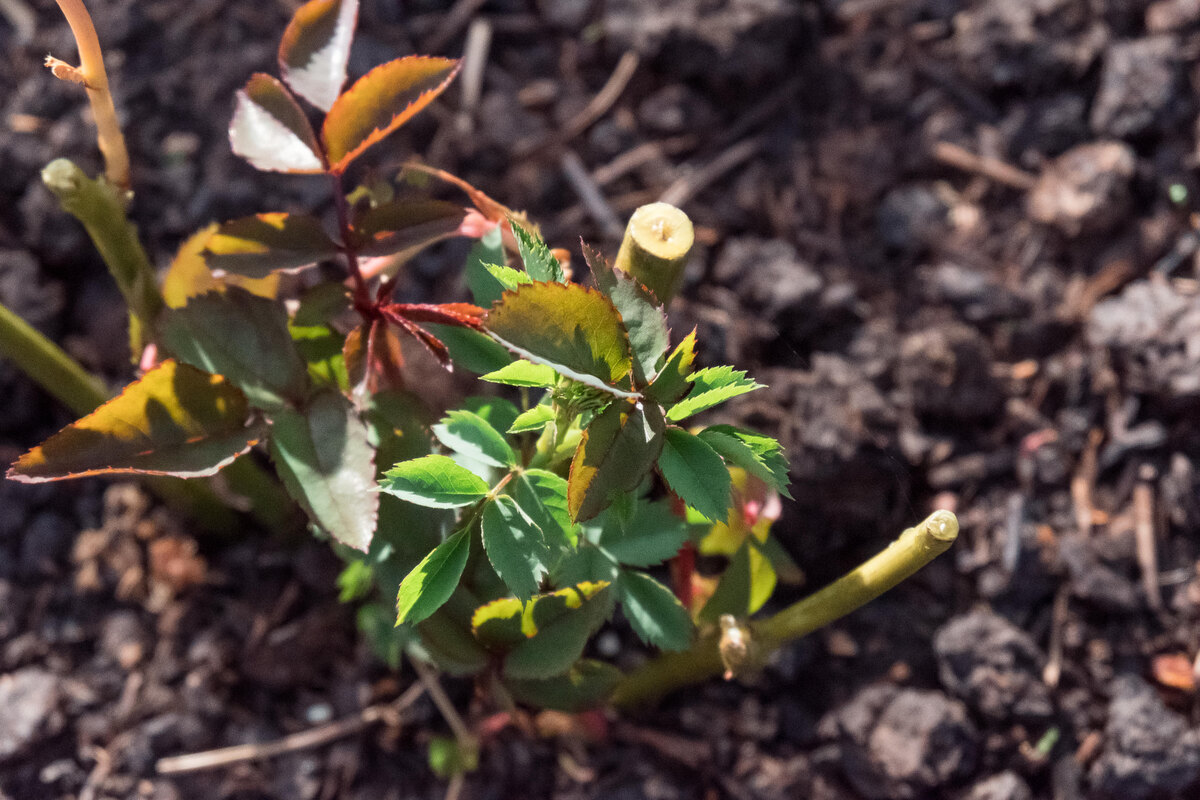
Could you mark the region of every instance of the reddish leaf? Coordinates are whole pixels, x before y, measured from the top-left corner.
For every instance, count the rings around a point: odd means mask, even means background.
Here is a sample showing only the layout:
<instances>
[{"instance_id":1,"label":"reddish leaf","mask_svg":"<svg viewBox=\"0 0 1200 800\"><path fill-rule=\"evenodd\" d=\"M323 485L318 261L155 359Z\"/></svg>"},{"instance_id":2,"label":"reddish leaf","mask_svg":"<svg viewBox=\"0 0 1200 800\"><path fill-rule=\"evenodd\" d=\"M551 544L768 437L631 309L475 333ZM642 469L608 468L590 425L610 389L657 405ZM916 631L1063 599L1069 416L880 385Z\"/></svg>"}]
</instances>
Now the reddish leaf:
<instances>
[{"instance_id":1,"label":"reddish leaf","mask_svg":"<svg viewBox=\"0 0 1200 800\"><path fill-rule=\"evenodd\" d=\"M336 100L346 79L346 70L358 12L359 0L311 0L297 10L284 32L278 53L278 60L284 80L298 94L324 111L328 111Z\"/></svg>"},{"instance_id":2,"label":"reddish leaf","mask_svg":"<svg viewBox=\"0 0 1200 800\"><path fill-rule=\"evenodd\" d=\"M257 72L237 94L235 110L229 129L229 138L234 153L244 158L258 169L288 173L317 174L325 171L320 146L305 114L284 86L274 77Z\"/></svg>"},{"instance_id":3,"label":"reddish leaf","mask_svg":"<svg viewBox=\"0 0 1200 800\"><path fill-rule=\"evenodd\" d=\"M467 194L473 204L486 220L495 223L505 223L511 218L524 219L524 215L511 210L468 182L444 170L426 165L417 161L409 161L404 164L404 168L410 170L435 177L457 187ZM512 247L515 251L515 242Z\"/></svg>"},{"instance_id":4,"label":"reddish leaf","mask_svg":"<svg viewBox=\"0 0 1200 800\"><path fill-rule=\"evenodd\" d=\"M390 311L391 307L383 307L382 311L388 320L404 329L408 333L422 343L435 357L443 367L451 368L451 360L449 350L443 342L431 333L425 330L400 314Z\"/></svg>"},{"instance_id":5,"label":"reddish leaf","mask_svg":"<svg viewBox=\"0 0 1200 800\"><path fill-rule=\"evenodd\" d=\"M466 303L452 303L448 304L391 304L384 309L387 313L401 316L411 321L454 325L482 331L482 319L486 312L483 308Z\"/></svg>"},{"instance_id":6,"label":"reddish leaf","mask_svg":"<svg viewBox=\"0 0 1200 800\"><path fill-rule=\"evenodd\" d=\"M402 369L404 361L400 341L384 319L376 319L370 323L361 325L352 330L345 340L343 352L351 386L365 385L366 391L373 395L381 391L400 388L403 384Z\"/></svg>"},{"instance_id":7,"label":"reddish leaf","mask_svg":"<svg viewBox=\"0 0 1200 800\"><path fill-rule=\"evenodd\" d=\"M205 245L205 256L209 268L252 278L262 278L277 270L298 269L335 256L339 250L316 218L308 215L273 212L246 217L222 223Z\"/></svg>"},{"instance_id":8,"label":"reddish leaf","mask_svg":"<svg viewBox=\"0 0 1200 800\"><path fill-rule=\"evenodd\" d=\"M32 483L101 474L132 473L195 477L211 475L249 449L262 433L256 428L247 427L248 405L245 396L223 378L168 359L125 388L123 393L26 453L10 469L7 477L23 482Z\"/></svg>"},{"instance_id":9,"label":"reddish leaf","mask_svg":"<svg viewBox=\"0 0 1200 800\"><path fill-rule=\"evenodd\" d=\"M459 62L451 59L417 56L410 56L386 63L370 71L336 100L325 119L322 134L332 172L342 174L352 161L368 148L399 128L440 94L457 73Z\"/></svg>"},{"instance_id":10,"label":"reddish leaf","mask_svg":"<svg viewBox=\"0 0 1200 800\"><path fill-rule=\"evenodd\" d=\"M358 251L360 255L369 256L393 255L405 259L436 242L456 234L466 215L465 210L457 204L434 200L406 200L387 203L368 209L355 224L355 233L359 236Z\"/></svg>"}]
</instances>

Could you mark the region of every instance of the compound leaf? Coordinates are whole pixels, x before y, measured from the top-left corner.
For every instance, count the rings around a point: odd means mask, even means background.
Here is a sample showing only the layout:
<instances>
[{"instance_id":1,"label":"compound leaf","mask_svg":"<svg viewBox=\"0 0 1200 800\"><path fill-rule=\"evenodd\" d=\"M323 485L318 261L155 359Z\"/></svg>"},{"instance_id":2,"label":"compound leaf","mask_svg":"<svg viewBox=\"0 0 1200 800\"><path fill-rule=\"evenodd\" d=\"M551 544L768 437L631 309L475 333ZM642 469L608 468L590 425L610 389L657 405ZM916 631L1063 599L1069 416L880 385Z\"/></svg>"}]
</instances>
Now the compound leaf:
<instances>
[{"instance_id":1,"label":"compound leaf","mask_svg":"<svg viewBox=\"0 0 1200 800\"><path fill-rule=\"evenodd\" d=\"M611 609L609 585L605 583L585 583L537 597L524 608L522 628L529 638L515 647L505 660L503 671L506 678L521 679L547 679L564 673L579 659L589 638L606 620Z\"/></svg>"},{"instance_id":2,"label":"compound leaf","mask_svg":"<svg viewBox=\"0 0 1200 800\"><path fill-rule=\"evenodd\" d=\"M761 480L781 494L788 497L789 468L780 443L767 436L727 425L713 425L700 432L699 437L721 455L730 465L740 467Z\"/></svg>"},{"instance_id":3,"label":"compound leaf","mask_svg":"<svg viewBox=\"0 0 1200 800\"><path fill-rule=\"evenodd\" d=\"M610 298L620 314L631 344L634 361L635 378L640 386L655 374L659 360L665 353L669 345L669 334L665 312L652 293L626 272L613 269L602 255L585 244L582 250L599 288Z\"/></svg>"},{"instance_id":4,"label":"compound leaf","mask_svg":"<svg viewBox=\"0 0 1200 800\"><path fill-rule=\"evenodd\" d=\"M560 476L542 469L526 469L518 474L512 484L512 495L519 505L541 529L548 545L556 543L573 547L577 544L577 536L568 509L567 497L568 485L566 480Z\"/></svg>"},{"instance_id":5,"label":"compound leaf","mask_svg":"<svg viewBox=\"0 0 1200 800\"><path fill-rule=\"evenodd\" d=\"M280 275L272 274L260 279L253 279L231 274L221 278L214 276L207 263L203 252L208 242L219 226L214 223L194 233L185 240L178 250L163 279L161 288L164 301L169 308L179 308L185 305L190 298L212 291L223 291L227 285L236 285L254 294L268 298L277 297Z\"/></svg>"},{"instance_id":6,"label":"compound leaf","mask_svg":"<svg viewBox=\"0 0 1200 800\"><path fill-rule=\"evenodd\" d=\"M668 504L663 502L643 502L638 504L631 519L627 521L620 520L616 514L605 515L605 524L598 543L614 558L622 564L640 567L654 566L677 555L687 537L687 523L673 513Z\"/></svg>"}]
</instances>

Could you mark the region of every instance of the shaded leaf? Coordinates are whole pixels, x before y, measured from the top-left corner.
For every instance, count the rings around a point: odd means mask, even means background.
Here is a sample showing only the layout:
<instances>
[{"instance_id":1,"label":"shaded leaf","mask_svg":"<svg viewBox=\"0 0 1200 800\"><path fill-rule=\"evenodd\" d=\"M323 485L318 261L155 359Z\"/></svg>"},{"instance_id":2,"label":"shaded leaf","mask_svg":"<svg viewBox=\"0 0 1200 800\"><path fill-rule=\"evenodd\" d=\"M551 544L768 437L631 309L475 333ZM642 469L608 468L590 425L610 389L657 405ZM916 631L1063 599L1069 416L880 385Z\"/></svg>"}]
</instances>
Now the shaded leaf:
<instances>
[{"instance_id":1,"label":"shaded leaf","mask_svg":"<svg viewBox=\"0 0 1200 800\"><path fill-rule=\"evenodd\" d=\"M280 410L272 415L271 455L285 487L309 514L310 518L339 542L358 550L367 551L376 526L379 498L375 481L374 451L368 443L366 427L340 391L323 391L314 395L302 410Z\"/></svg>"},{"instance_id":2,"label":"shaded leaf","mask_svg":"<svg viewBox=\"0 0 1200 800\"><path fill-rule=\"evenodd\" d=\"M262 434L260 426L248 427L249 409L244 395L223 378L168 359L125 388L122 393L21 456L8 471L8 478L27 483L123 472L197 477L211 475L247 451Z\"/></svg>"},{"instance_id":3,"label":"shaded leaf","mask_svg":"<svg viewBox=\"0 0 1200 800\"><path fill-rule=\"evenodd\" d=\"M399 128L409 119L424 108L444 90L459 69L459 62L451 59L420 56L410 56L386 63L373 69L357 81L333 103L325 119L322 132L331 171L338 174L343 173L352 161L368 148Z\"/></svg>"},{"instance_id":4,"label":"shaded leaf","mask_svg":"<svg viewBox=\"0 0 1200 800\"><path fill-rule=\"evenodd\" d=\"M740 467L761 480L786 497L792 499L788 489L789 477L788 465L781 445L775 440L767 436L727 425L713 425L700 432L699 437L720 454L730 465Z\"/></svg>"},{"instance_id":5,"label":"shaded leaf","mask_svg":"<svg viewBox=\"0 0 1200 800\"><path fill-rule=\"evenodd\" d=\"M460 405L462 409L472 412L485 421L498 432L506 430L515 420L520 413L518 408L510 401L500 397L486 397L474 396L465 399Z\"/></svg>"},{"instance_id":6,"label":"shaded leaf","mask_svg":"<svg viewBox=\"0 0 1200 800\"><path fill-rule=\"evenodd\" d=\"M441 443L452 450L477 461L496 467L516 466L517 461L516 456L502 434L477 414L464 410L455 410L448 413L439 424L433 427L433 432Z\"/></svg>"},{"instance_id":7,"label":"shaded leaf","mask_svg":"<svg viewBox=\"0 0 1200 800\"><path fill-rule=\"evenodd\" d=\"M522 679L545 679L564 673L579 659L589 638L606 620L611 609L611 596L608 584L582 584L537 597L526 606L523 617L523 629L529 638L515 647L505 660L503 672L506 677Z\"/></svg>"},{"instance_id":8,"label":"shaded leaf","mask_svg":"<svg viewBox=\"0 0 1200 800\"><path fill-rule=\"evenodd\" d=\"M483 498L488 493L489 487L483 480L448 457L440 455L429 455L400 463L387 471L381 485L383 491L415 504L433 508L453 508L469 505Z\"/></svg>"},{"instance_id":9,"label":"shaded leaf","mask_svg":"<svg viewBox=\"0 0 1200 800\"><path fill-rule=\"evenodd\" d=\"M620 571L617 562L603 549L585 542L579 545L577 549L567 554L554 569L553 574L555 585L562 586L572 586L587 582L616 582Z\"/></svg>"},{"instance_id":10,"label":"shaded leaf","mask_svg":"<svg viewBox=\"0 0 1200 800\"><path fill-rule=\"evenodd\" d=\"M461 676L477 675L491 662L491 654L474 637L470 628L471 615L480 602L461 582L448 599L428 617L417 624L416 629L420 636L420 642L424 650L433 657L438 668L447 674ZM464 550L470 550L469 544Z\"/></svg>"},{"instance_id":11,"label":"shaded leaf","mask_svg":"<svg viewBox=\"0 0 1200 800\"><path fill-rule=\"evenodd\" d=\"M569 546L574 547L578 541L574 525L571 521L567 505L567 480L549 471L538 469L526 469L516 475L511 484L513 497L520 506L541 529L548 545Z\"/></svg>"},{"instance_id":12,"label":"shaded leaf","mask_svg":"<svg viewBox=\"0 0 1200 800\"><path fill-rule=\"evenodd\" d=\"M699 620L706 622L716 622L722 614L729 614L741 618L757 612L770 597L776 585L776 574L772 564L748 538L737 551L721 577L716 589L699 614Z\"/></svg>"},{"instance_id":13,"label":"shaded leaf","mask_svg":"<svg viewBox=\"0 0 1200 800\"><path fill-rule=\"evenodd\" d=\"M659 407L635 402L616 400L590 423L571 463L568 493L569 509L575 522L590 519L604 508L612 494L634 490L653 466L663 446L662 435L664 424Z\"/></svg>"},{"instance_id":14,"label":"shaded leaf","mask_svg":"<svg viewBox=\"0 0 1200 800\"><path fill-rule=\"evenodd\" d=\"M483 543L489 560L496 571L516 597L524 601L537 592L541 578L546 574L549 555L542 530L517 504L512 497L501 494L485 506L482 518L482 533Z\"/></svg>"},{"instance_id":15,"label":"shaded leaf","mask_svg":"<svg viewBox=\"0 0 1200 800\"><path fill-rule=\"evenodd\" d=\"M599 288L610 298L620 314L631 345L634 362L634 377L638 385L644 385L657 371L659 359L665 354L669 344L669 335L665 310L658 302L652 293L627 273L613 269L601 254L584 244L583 253Z\"/></svg>"},{"instance_id":16,"label":"shaded leaf","mask_svg":"<svg viewBox=\"0 0 1200 800\"><path fill-rule=\"evenodd\" d=\"M440 608L452 595L466 566L469 550L469 529L463 529L449 537L425 557L401 583L397 598L397 625L418 622L427 618Z\"/></svg>"},{"instance_id":17,"label":"shaded leaf","mask_svg":"<svg viewBox=\"0 0 1200 800\"><path fill-rule=\"evenodd\" d=\"M668 410L667 415L668 420L676 422L721 403L731 398L764 387L747 377L745 371L735 370L728 365L696 371L687 379L694 385L686 397Z\"/></svg>"},{"instance_id":18,"label":"shaded leaf","mask_svg":"<svg viewBox=\"0 0 1200 800\"><path fill-rule=\"evenodd\" d=\"M523 433L541 430L555 418L555 413L553 407L549 405L537 405L520 414L507 430L509 434Z\"/></svg>"},{"instance_id":19,"label":"shaded leaf","mask_svg":"<svg viewBox=\"0 0 1200 800\"><path fill-rule=\"evenodd\" d=\"M547 364L567 377L621 396L634 396L627 390L632 366L630 345L616 308L602 294L575 284L543 283L526 284L515 291L505 291L501 301L489 312L485 325L492 336L515 353L537 363Z\"/></svg>"},{"instance_id":20,"label":"shaded leaf","mask_svg":"<svg viewBox=\"0 0 1200 800\"><path fill-rule=\"evenodd\" d=\"M229 129L229 137L232 151L260 170L304 174L319 174L325 170L321 155L321 148L306 116L286 88L275 77L257 72L236 95L235 111Z\"/></svg>"},{"instance_id":21,"label":"shaded leaf","mask_svg":"<svg viewBox=\"0 0 1200 800\"><path fill-rule=\"evenodd\" d=\"M328 111L336 100L346 79L346 72L359 6L358 0L310 0L297 10L285 29L278 52L278 60L283 78L295 92L322 110Z\"/></svg>"},{"instance_id":22,"label":"shaded leaf","mask_svg":"<svg viewBox=\"0 0 1200 800\"><path fill-rule=\"evenodd\" d=\"M584 658L575 664L564 674L553 678L540 680L507 678L504 685L516 700L538 707L572 713L576 713L604 705L607 699L625 675L621 670L604 662Z\"/></svg>"},{"instance_id":23,"label":"shaded leaf","mask_svg":"<svg viewBox=\"0 0 1200 800\"><path fill-rule=\"evenodd\" d=\"M478 374L493 372L512 362L513 356L501 345L483 333L467 328L427 323L428 329L442 341L448 349L454 365Z\"/></svg>"},{"instance_id":24,"label":"shaded leaf","mask_svg":"<svg viewBox=\"0 0 1200 800\"><path fill-rule=\"evenodd\" d=\"M385 320L374 319L369 323L364 323L351 330L342 344L342 352L349 384L353 387L363 387L368 394L402 387L404 383L402 370L404 362L403 350L395 330L391 328Z\"/></svg>"},{"instance_id":25,"label":"shaded leaf","mask_svg":"<svg viewBox=\"0 0 1200 800\"><path fill-rule=\"evenodd\" d=\"M209 293L192 299L182 308L168 311L162 318L162 339L167 348L185 362L209 372L222 375L243 391L253 406L270 410L301 404L309 392L308 368L295 348L289 329L287 315L282 305L231 286L225 293Z\"/></svg>"},{"instance_id":26,"label":"shaded leaf","mask_svg":"<svg viewBox=\"0 0 1200 800\"><path fill-rule=\"evenodd\" d=\"M543 239L531 229L526 227L516 220L510 218L510 224L517 242L519 253L526 272L535 281L552 282L565 283L565 276L560 263Z\"/></svg>"},{"instance_id":27,"label":"shaded leaf","mask_svg":"<svg viewBox=\"0 0 1200 800\"><path fill-rule=\"evenodd\" d=\"M333 257L339 251L317 219L309 215L274 212L245 217L222 223L205 245L205 258L209 268L250 278L262 278L277 270L299 269Z\"/></svg>"},{"instance_id":28,"label":"shaded leaf","mask_svg":"<svg viewBox=\"0 0 1200 800\"><path fill-rule=\"evenodd\" d=\"M505 259L501 228L496 226L483 235L480 239L473 244L467 256L463 271L464 278L476 304L483 306L489 306L499 299L505 287L486 269L484 265L503 263Z\"/></svg>"},{"instance_id":29,"label":"shaded leaf","mask_svg":"<svg viewBox=\"0 0 1200 800\"><path fill-rule=\"evenodd\" d=\"M251 279L236 275L229 275L219 278L213 275L204 256L204 250L208 241L218 228L215 223L196 232L186 239L178 250L162 281L162 292L164 301L169 308L179 308L185 305L190 298L212 291L222 291L226 285L236 285L254 294L268 298L275 298L278 292L279 274L272 274L260 279Z\"/></svg>"},{"instance_id":30,"label":"shaded leaf","mask_svg":"<svg viewBox=\"0 0 1200 800\"><path fill-rule=\"evenodd\" d=\"M524 603L515 597L509 597L496 600L479 607L472 617L471 624L472 630L476 637L486 646L493 649L507 650L527 639L522 627Z\"/></svg>"},{"instance_id":31,"label":"shaded leaf","mask_svg":"<svg viewBox=\"0 0 1200 800\"><path fill-rule=\"evenodd\" d=\"M663 367L644 393L647 397L660 405L671 406L685 396L692 387L687 378L691 375L695 358L696 330L694 329L677 346Z\"/></svg>"},{"instance_id":32,"label":"shaded leaf","mask_svg":"<svg viewBox=\"0 0 1200 800\"><path fill-rule=\"evenodd\" d=\"M554 385L557 381L558 376L550 366L517 359L499 370L480 376L480 380L501 384L523 387L549 387Z\"/></svg>"},{"instance_id":33,"label":"shaded leaf","mask_svg":"<svg viewBox=\"0 0 1200 800\"><path fill-rule=\"evenodd\" d=\"M456 234L466 213L462 207L453 203L435 200L397 200L366 209L354 225L359 256L382 256L399 255L406 258L436 242Z\"/></svg>"},{"instance_id":34,"label":"shaded leaf","mask_svg":"<svg viewBox=\"0 0 1200 800\"><path fill-rule=\"evenodd\" d=\"M641 502L628 521L620 520L617 514L608 514L598 543L612 556L622 564L642 567L654 566L675 556L687 539L688 530L686 522L678 517L665 502Z\"/></svg>"},{"instance_id":35,"label":"shaded leaf","mask_svg":"<svg viewBox=\"0 0 1200 800\"><path fill-rule=\"evenodd\" d=\"M699 438L678 427L670 426L666 430L661 454L658 458L658 467L666 483L685 503L713 521L725 521L731 502L731 480L724 462L715 450Z\"/></svg>"},{"instance_id":36,"label":"shaded leaf","mask_svg":"<svg viewBox=\"0 0 1200 800\"><path fill-rule=\"evenodd\" d=\"M677 651L686 649L690 643L693 627L689 614L668 588L648 575L632 570L625 570L621 574L617 584L619 597L626 616L637 635L647 644L661 649Z\"/></svg>"}]
</instances>

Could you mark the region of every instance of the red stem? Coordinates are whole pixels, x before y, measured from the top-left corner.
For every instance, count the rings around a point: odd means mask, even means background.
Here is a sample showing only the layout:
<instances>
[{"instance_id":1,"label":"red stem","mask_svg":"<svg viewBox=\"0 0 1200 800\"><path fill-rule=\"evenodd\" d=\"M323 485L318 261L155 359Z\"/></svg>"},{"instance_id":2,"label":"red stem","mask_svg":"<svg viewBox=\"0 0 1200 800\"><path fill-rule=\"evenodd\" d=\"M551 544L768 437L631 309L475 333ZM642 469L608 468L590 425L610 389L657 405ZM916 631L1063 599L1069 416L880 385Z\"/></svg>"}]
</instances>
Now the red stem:
<instances>
[{"instance_id":1,"label":"red stem","mask_svg":"<svg viewBox=\"0 0 1200 800\"><path fill-rule=\"evenodd\" d=\"M346 258L348 269L354 283L354 306L368 321L375 316L374 311L376 304L372 302L367 286L359 265L357 253L353 245L353 235L350 223L349 208L347 203L341 173L331 172L330 176L333 182L334 199L341 239L341 249Z\"/></svg>"}]
</instances>

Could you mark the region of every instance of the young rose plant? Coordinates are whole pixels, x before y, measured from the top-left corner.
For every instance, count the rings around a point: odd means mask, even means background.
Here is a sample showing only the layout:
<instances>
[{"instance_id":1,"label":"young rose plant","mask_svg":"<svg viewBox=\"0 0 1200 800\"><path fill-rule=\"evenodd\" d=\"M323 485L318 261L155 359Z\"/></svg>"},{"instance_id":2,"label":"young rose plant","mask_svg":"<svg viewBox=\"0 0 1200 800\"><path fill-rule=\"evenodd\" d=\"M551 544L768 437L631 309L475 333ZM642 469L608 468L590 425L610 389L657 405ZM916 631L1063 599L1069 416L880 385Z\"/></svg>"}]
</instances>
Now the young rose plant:
<instances>
[{"instance_id":1,"label":"young rose plant","mask_svg":"<svg viewBox=\"0 0 1200 800\"><path fill-rule=\"evenodd\" d=\"M633 702L716 672L749 674L773 647L849 611L906 577L950 544L958 526L944 511L904 534L898 544L826 590L761 622L746 622L797 569L768 531L788 486L785 454L772 438L730 425L693 426L695 416L760 385L730 366L696 367L696 330L672 343L664 306L675 294L692 240L691 224L679 210L658 203L638 210L613 264L584 244L591 285L571 281L569 268L526 221L478 190L436 169L409 165L463 189L474 208L413 195L405 184L372 178L351 189L345 179L362 157L444 92L459 68L456 60L414 56L383 63L344 89L358 0L310 0L295 13L278 48L281 79L255 74L237 95L229 136L234 151L260 170L323 176L332 190L333 227L311 214L269 212L208 227L186 241L160 283L123 215L122 194L111 180L91 180L65 161L48 168L47 183L85 224L130 303L131 338L142 375L119 395L17 459L8 477L29 482L120 473L191 478L210 476L263 445L287 492L348 563L339 580L344 600L361 600L359 625L382 657L395 663L403 652L454 674L475 675L500 708L517 701L566 710ZM419 250L454 235L476 238L463 269L474 303L408 304L393 300L397 270ZM406 350L416 343L443 364L474 372L487 384L509 387L467 401L438 418L404 379ZM645 644L678 653L626 676L606 662L583 657L589 641L619 610ZM280 276L322 263L337 265L343 276L284 301ZM716 576L695 571L696 554L723 557L728 567ZM13 337L0 314L0 346L13 353ZM318 134L301 99L323 115Z\"/></svg>"}]
</instances>

